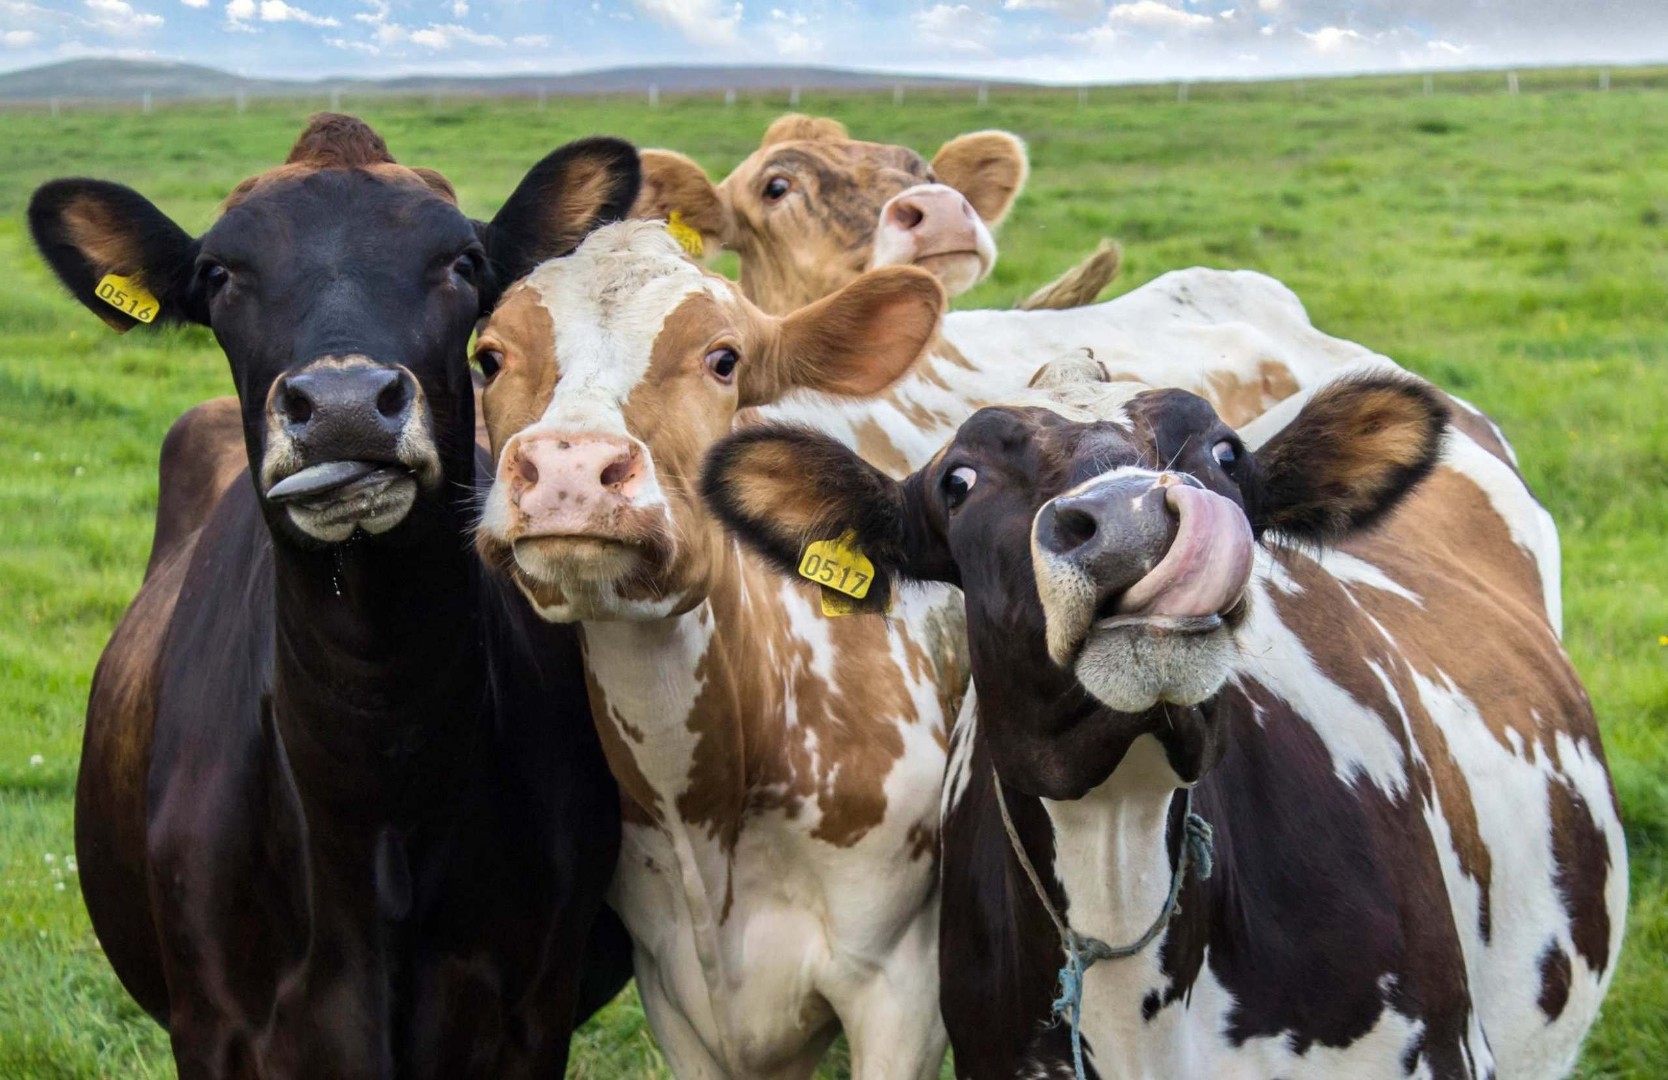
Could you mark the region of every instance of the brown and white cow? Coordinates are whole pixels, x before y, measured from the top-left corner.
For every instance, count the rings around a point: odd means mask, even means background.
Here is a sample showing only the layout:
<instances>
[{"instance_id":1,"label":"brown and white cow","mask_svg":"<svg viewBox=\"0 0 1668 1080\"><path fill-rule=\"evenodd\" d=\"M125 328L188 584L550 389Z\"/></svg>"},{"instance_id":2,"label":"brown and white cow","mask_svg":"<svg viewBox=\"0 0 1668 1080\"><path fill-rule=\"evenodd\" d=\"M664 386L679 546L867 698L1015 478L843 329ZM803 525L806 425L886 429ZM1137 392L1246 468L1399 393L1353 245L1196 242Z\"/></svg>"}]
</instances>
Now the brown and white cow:
<instances>
[{"instance_id":1,"label":"brown and white cow","mask_svg":"<svg viewBox=\"0 0 1668 1080\"><path fill-rule=\"evenodd\" d=\"M904 598L889 621L825 616L816 585L786 581L727 539L695 488L705 450L731 430L736 412L802 386L839 394L874 393L914 363L938 324L943 290L928 273L903 266L869 273L820 303L782 319L761 313L732 283L693 264L660 224L634 221L599 229L570 257L547 262L509 291L478 338L478 357L489 380L482 399L498 469L477 536L484 558L511 578L547 620L580 624L595 722L627 803L621 856L611 898L636 942L636 975L650 1025L677 1076L807 1077L837 1031L845 1030L858 1078L936 1077L945 1042L937 1001L936 829L949 719L966 674L953 592L939 589Z\"/></svg>"},{"instance_id":2,"label":"brown and white cow","mask_svg":"<svg viewBox=\"0 0 1668 1080\"><path fill-rule=\"evenodd\" d=\"M1558 1077L1570 1070L1614 970L1626 916L1627 866L1623 836L1592 709L1548 618L1539 567L1498 493L1521 482L1487 428L1429 388L1385 367L1370 367L1285 405L1252 430L1237 434L1198 396L1118 384L1062 387L1045 400L977 412L930 465L898 483L825 435L767 425L736 433L714 452L703 484L716 511L780 568L795 563L808 540L849 529L883 577L958 584L964 592L974 687L956 725L945 797L941 958L944 1016L961 1076L1072 1077L1071 1029L1053 1018L1063 939L1014 851L1020 844L1069 932L1116 945L1137 941L1162 910L1182 862L1185 805L1215 826L1214 873L1186 875L1179 908L1146 948L1090 966L1083 984L1081 1028L1088 1075L1104 1077Z\"/></svg>"}]
</instances>

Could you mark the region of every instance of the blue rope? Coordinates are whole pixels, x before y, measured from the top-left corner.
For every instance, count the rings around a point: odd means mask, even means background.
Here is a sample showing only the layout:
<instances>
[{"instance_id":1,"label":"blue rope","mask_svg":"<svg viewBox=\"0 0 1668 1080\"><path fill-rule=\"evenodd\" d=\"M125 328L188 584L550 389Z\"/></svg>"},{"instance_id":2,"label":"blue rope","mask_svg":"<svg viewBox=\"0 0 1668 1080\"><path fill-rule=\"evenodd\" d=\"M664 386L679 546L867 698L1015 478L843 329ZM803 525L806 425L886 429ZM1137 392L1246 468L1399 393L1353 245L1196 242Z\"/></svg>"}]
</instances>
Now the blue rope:
<instances>
[{"instance_id":1,"label":"blue rope","mask_svg":"<svg viewBox=\"0 0 1668 1080\"><path fill-rule=\"evenodd\" d=\"M1185 795L1183 840L1165 904L1156 919L1136 941L1114 948L1098 938L1077 934L1066 924L1054 907L1013 826L999 777L993 777L1002 821L1015 854L1060 935L1066 958L1058 974L1058 995L1051 1008L1054 1016L1069 1023L1076 1080L1087 1080L1082 1053L1081 1016L1084 978L1089 968L1101 960L1125 958L1140 952L1161 934L1179 908L1178 899L1189 869L1196 866L1201 880L1208 880L1214 871L1213 826L1192 811L1193 789L1188 787Z\"/></svg>"}]
</instances>

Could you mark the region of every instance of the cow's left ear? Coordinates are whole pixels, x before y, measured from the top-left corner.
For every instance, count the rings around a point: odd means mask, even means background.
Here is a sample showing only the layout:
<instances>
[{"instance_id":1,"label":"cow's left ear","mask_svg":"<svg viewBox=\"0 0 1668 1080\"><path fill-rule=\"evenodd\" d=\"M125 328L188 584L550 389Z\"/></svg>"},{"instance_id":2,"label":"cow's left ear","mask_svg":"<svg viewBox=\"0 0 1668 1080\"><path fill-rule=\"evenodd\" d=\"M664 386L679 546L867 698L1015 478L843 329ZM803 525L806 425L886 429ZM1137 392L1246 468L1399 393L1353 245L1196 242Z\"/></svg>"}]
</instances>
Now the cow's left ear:
<instances>
[{"instance_id":1,"label":"cow's left ear","mask_svg":"<svg viewBox=\"0 0 1668 1080\"><path fill-rule=\"evenodd\" d=\"M1271 529L1297 542L1326 544L1373 525L1397 506L1407 493L1432 471L1439 456L1449 411L1441 395L1428 384L1404 375L1376 374L1343 378L1318 390L1290 422L1254 452L1254 480L1243 488L1252 525L1258 533Z\"/></svg>"},{"instance_id":2,"label":"cow's left ear","mask_svg":"<svg viewBox=\"0 0 1668 1080\"><path fill-rule=\"evenodd\" d=\"M869 610L883 610L893 582L900 580L952 580L953 571L940 535L927 525L917 475L899 483L874 467L849 448L825 434L801 427L772 424L746 428L721 440L707 456L702 477L702 496L713 513L748 546L786 575L796 574L811 543L833 540L869 559L875 571Z\"/></svg>"},{"instance_id":3,"label":"cow's left ear","mask_svg":"<svg viewBox=\"0 0 1668 1080\"><path fill-rule=\"evenodd\" d=\"M143 196L122 184L73 177L43 184L33 195L27 212L32 237L50 267L76 299L120 333L142 323L207 322L207 311L193 287L198 242Z\"/></svg>"},{"instance_id":4,"label":"cow's left ear","mask_svg":"<svg viewBox=\"0 0 1668 1080\"><path fill-rule=\"evenodd\" d=\"M667 220L671 232L694 257L702 259L727 243L733 230L731 214L721 192L693 160L674 151L650 149L641 152L642 182L639 194L630 212L632 219Z\"/></svg>"},{"instance_id":5,"label":"cow's left ear","mask_svg":"<svg viewBox=\"0 0 1668 1080\"><path fill-rule=\"evenodd\" d=\"M867 272L838 291L781 319L767 354L740 368L739 397L741 406L767 404L793 389L809 389L843 396L862 397L879 393L909 370L923 354L937 333L945 303L943 287L931 273L914 267L895 266Z\"/></svg>"},{"instance_id":6,"label":"cow's left ear","mask_svg":"<svg viewBox=\"0 0 1668 1080\"><path fill-rule=\"evenodd\" d=\"M946 143L932 160L932 169L938 180L960 192L988 225L995 226L1007 214L1028 177L1028 159L1024 142L1008 132L990 130L960 136Z\"/></svg>"},{"instance_id":7,"label":"cow's left ear","mask_svg":"<svg viewBox=\"0 0 1668 1080\"><path fill-rule=\"evenodd\" d=\"M490 224L479 227L500 290L529 272L542 261L570 253L597 226L624 218L638 195L641 174L637 149L626 141L606 137L591 137L572 142L548 154L529 171ZM497 296L488 296L484 305L489 310Z\"/></svg>"}]
</instances>

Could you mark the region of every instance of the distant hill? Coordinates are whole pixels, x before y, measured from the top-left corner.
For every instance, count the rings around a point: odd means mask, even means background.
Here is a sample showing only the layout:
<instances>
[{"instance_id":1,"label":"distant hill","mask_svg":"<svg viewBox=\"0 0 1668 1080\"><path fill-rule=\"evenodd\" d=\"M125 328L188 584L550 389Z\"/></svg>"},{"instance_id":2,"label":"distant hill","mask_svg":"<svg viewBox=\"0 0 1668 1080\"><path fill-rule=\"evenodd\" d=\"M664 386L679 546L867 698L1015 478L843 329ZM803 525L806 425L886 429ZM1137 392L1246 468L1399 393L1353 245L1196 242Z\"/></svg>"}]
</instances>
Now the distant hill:
<instances>
[{"instance_id":1,"label":"distant hill","mask_svg":"<svg viewBox=\"0 0 1668 1080\"><path fill-rule=\"evenodd\" d=\"M880 90L896 86L949 88L974 86L973 80L808 67L748 66L643 66L551 75L523 74L483 77L461 77L421 75L372 80L343 77L311 80L251 79L206 66L171 62L89 58L70 60L0 75L0 100L40 101L52 98L86 101L133 101L148 92L156 99L229 97L240 91L251 97L320 93L336 87L348 93L447 94L492 96L642 93L652 84L665 93L777 90L796 86L811 90Z\"/></svg>"}]
</instances>

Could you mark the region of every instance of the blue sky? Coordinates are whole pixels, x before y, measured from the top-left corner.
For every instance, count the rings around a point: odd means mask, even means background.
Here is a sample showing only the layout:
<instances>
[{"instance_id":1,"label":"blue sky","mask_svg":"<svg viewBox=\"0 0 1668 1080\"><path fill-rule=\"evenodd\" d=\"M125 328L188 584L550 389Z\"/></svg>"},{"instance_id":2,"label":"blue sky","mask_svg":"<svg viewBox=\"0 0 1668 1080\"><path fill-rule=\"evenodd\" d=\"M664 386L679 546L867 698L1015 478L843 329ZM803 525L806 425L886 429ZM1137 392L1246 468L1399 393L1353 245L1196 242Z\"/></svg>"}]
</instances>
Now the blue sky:
<instances>
[{"instance_id":1,"label":"blue sky","mask_svg":"<svg viewBox=\"0 0 1668 1080\"><path fill-rule=\"evenodd\" d=\"M0 0L0 70L82 55L117 55L185 60L250 74L302 76L563 71L641 63L809 63L1068 83L1587 61L1622 62L1668 59L1668 0L930 0L896 3L865 0L105 0Z\"/></svg>"}]
</instances>

